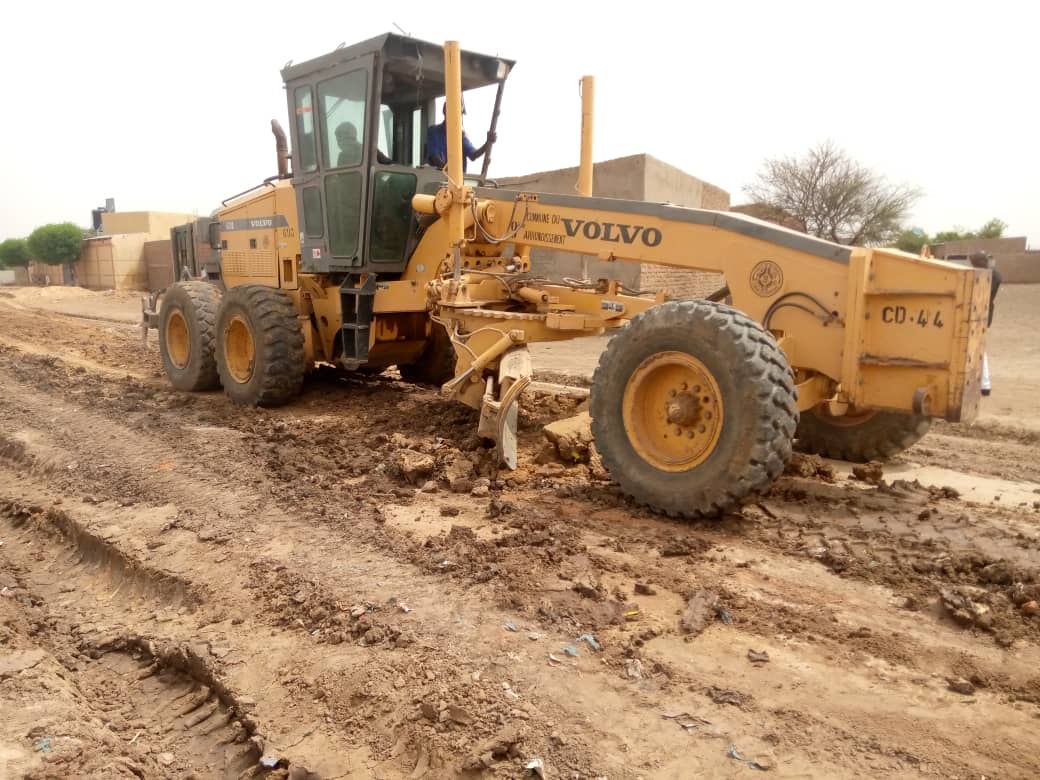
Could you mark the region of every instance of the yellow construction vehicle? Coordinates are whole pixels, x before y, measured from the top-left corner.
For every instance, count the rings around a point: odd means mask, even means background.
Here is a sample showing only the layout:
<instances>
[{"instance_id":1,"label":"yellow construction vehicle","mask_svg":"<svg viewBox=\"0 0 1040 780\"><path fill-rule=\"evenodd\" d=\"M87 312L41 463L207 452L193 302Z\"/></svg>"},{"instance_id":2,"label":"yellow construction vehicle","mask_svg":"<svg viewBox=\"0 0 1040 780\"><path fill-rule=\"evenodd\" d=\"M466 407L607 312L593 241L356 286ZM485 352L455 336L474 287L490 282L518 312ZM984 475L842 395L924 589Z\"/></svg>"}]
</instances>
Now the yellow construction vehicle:
<instances>
[{"instance_id":1,"label":"yellow construction vehicle","mask_svg":"<svg viewBox=\"0 0 1040 780\"><path fill-rule=\"evenodd\" d=\"M479 433L495 442L503 464L516 467L516 402L532 376L527 344L616 331L596 368L589 402L595 445L612 477L633 498L674 516L713 514L770 485L790 459L794 439L805 449L851 460L881 458L909 446L926 431L931 417L970 421L976 413L988 301L989 273L889 250L838 245L737 214L591 196L591 106L585 105L580 194L566 195L510 190L464 171L461 123L462 92L497 85L496 112L512 61L389 34L282 69L291 120L292 152L276 121L278 175L229 201L215 215L211 238L217 260L203 278L180 282L163 292L161 309L145 311L145 324L158 327L163 365L174 386L185 391L218 387L243 404L274 405L292 400L311 367L323 362L354 370L397 366L406 380L435 384L443 394L480 410ZM550 282L530 275L531 251L539 246L619 262L642 262L724 273L727 292L701 301L632 294L616 280ZM448 165L425 165L424 137L444 98Z\"/></svg>"}]
</instances>

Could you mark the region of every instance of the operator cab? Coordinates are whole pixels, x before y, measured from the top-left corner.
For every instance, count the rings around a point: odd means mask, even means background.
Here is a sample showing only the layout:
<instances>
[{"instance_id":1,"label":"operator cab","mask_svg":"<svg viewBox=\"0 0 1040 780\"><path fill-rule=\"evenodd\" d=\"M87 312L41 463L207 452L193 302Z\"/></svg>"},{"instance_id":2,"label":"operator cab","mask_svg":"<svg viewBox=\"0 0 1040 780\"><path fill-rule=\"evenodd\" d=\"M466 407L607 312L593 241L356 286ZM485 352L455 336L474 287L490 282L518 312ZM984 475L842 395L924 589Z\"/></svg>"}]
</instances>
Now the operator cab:
<instances>
[{"instance_id":1,"label":"operator cab","mask_svg":"<svg viewBox=\"0 0 1040 780\"><path fill-rule=\"evenodd\" d=\"M442 121L437 101L446 95L443 46L390 33L330 53L304 63L287 65L282 71L288 98L292 140L293 178L301 230L301 271L309 273L377 273L381 279L394 279L403 272L418 240L420 226L410 204L415 193L434 194L447 181L443 171L425 164L427 128ZM464 51L461 58L462 86L464 91L503 83L514 63L508 60ZM483 183L478 176L466 175L476 183Z\"/></svg>"}]
</instances>

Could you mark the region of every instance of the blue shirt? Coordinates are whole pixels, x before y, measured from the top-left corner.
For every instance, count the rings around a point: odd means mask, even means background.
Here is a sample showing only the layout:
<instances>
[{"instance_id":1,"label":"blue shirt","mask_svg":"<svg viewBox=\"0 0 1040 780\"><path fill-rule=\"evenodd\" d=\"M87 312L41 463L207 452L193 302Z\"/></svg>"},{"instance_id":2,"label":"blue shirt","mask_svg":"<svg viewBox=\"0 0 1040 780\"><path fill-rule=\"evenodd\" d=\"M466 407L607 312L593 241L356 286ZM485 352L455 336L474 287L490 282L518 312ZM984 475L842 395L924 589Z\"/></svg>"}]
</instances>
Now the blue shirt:
<instances>
[{"instance_id":1,"label":"blue shirt","mask_svg":"<svg viewBox=\"0 0 1040 780\"><path fill-rule=\"evenodd\" d=\"M435 156L447 163L446 121L428 128L426 141L427 157ZM476 150L464 132L462 136L463 160L463 171L466 171L469 158Z\"/></svg>"}]
</instances>

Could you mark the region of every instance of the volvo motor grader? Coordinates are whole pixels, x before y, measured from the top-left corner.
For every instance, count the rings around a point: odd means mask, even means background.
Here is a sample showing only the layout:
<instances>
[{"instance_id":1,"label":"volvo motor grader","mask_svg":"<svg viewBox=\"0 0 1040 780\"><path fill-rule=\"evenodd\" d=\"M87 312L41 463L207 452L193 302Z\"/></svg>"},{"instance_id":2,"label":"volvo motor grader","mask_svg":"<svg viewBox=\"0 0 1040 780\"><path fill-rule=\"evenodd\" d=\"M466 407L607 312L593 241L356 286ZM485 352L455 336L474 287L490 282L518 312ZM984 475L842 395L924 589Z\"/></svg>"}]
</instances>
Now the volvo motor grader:
<instances>
[{"instance_id":1,"label":"volvo motor grader","mask_svg":"<svg viewBox=\"0 0 1040 780\"><path fill-rule=\"evenodd\" d=\"M389 33L283 69L291 126L291 147L275 121L279 174L229 201L215 213L210 238L215 258L201 277L175 283L145 310L144 324L158 329L163 364L173 386L185 391L222 387L235 402L265 406L289 402L317 363L364 371L396 366L406 380L437 385L443 394L480 410L479 433L495 442L501 462L515 468L517 400L532 378L528 344L614 332L594 374L589 408L595 445L612 478L633 498L671 515L713 514L770 485L788 463L795 438L805 450L851 460L882 458L913 444L935 416L965 422L976 415L990 273L889 250L838 245L734 213L591 196L591 93L584 119L579 195L510 190L464 171L461 123L463 92L498 85L494 123L511 61ZM531 253L540 248L614 262L652 263L724 274L727 288L707 299L675 300L641 294L612 279L551 281L531 274ZM424 140L443 97L448 157L444 169L425 164Z\"/></svg>"}]
</instances>

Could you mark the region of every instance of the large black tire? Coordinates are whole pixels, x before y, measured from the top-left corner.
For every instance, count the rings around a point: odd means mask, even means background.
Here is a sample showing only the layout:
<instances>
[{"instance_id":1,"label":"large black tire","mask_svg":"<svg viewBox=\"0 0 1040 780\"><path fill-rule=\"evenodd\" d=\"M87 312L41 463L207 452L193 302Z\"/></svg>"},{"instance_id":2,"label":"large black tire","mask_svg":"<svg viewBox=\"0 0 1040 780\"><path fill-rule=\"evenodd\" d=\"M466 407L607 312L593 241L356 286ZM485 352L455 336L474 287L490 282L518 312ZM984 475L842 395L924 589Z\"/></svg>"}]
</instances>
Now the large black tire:
<instances>
[{"instance_id":1,"label":"large black tire","mask_svg":"<svg viewBox=\"0 0 1040 780\"><path fill-rule=\"evenodd\" d=\"M931 419L920 415L878 411L859 416L832 417L817 409L802 413L797 430L795 447L800 451L853 462L883 461L909 448L924 436L930 428Z\"/></svg>"},{"instance_id":2,"label":"large black tire","mask_svg":"<svg viewBox=\"0 0 1040 780\"><path fill-rule=\"evenodd\" d=\"M658 305L636 317L608 343L594 375L590 406L595 444L607 469L625 493L638 501L672 516L695 517L715 515L732 507L749 494L765 489L779 476L790 459L798 414L793 378L787 362L773 337L745 315L723 304L704 301L675 301ZM687 456L685 448L702 447L700 453ZM689 386L678 381L689 376Z\"/></svg>"},{"instance_id":3,"label":"large black tire","mask_svg":"<svg viewBox=\"0 0 1040 780\"><path fill-rule=\"evenodd\" d=\"M231 289L225 294L217 320L217 340L216 359L221 382L227 396L237 403L261 406L275 406L288 402L300 393L306 368L303 332L292 299L282 290L260 285L242 285Z\"/></svg>"},{"instance_id":4,"label":"large black tire","mask_svg":"<svg viewBox=\"0 0 1040 780\"><path fill-rule=\"evenodd\" d=\"M415 363L398 367L403 379L411 383L440 387L455 376L456 355L450 338L444 327L434 321L431 325L431 336L426 348Z\"/></svg>"},{"instance_id":5,"label":"large black tire","mask_svg":"<svg viewBox=\"0 0 1040 780\"><path fill-rule=\"evenodd\" d=\"M173 386L181 391L199 391L216 389L220 384L215 357L216 323L222 293L215 285L202 281L187 281L174 284L163 293L159 316L159 347L164 370Z\"/></svg>"}]
</instances>

